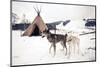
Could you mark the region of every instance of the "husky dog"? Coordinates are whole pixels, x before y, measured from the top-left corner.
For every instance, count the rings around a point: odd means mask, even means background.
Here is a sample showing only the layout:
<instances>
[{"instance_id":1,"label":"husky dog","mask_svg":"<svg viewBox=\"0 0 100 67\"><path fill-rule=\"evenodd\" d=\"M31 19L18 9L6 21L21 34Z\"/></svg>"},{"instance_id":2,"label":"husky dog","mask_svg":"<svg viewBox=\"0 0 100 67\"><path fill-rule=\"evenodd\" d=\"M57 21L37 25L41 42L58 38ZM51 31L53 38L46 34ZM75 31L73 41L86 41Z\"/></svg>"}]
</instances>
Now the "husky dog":
<instances>
[{"instance_id":1,"label":"husky dog","mask_svg":"<svg viewBox=\"0 0 100 67\"><path fill-rule=\"evenodd\" d=\"M69 33L66 41L69 46L69 57L71 52L72 54L72 49L74 52L75 55L76 49L77 46L77 52L79 55L79 49L80 39L76 36L73 35ZM72 48L73 46L73 50Z\"/></svg>"},{"instance_id":2,"label":"husky dog","mask_svg":"<svg viewBox=\"0 0 100 67\"><path fill-rule=\"evenodd\" d=\"M56 53L56 43L60 42L63 47L63 51L65 47L66 51L65 55L67 55L67 48L66 43L67 39L66 41L67 37L67 34L63 35L59 34L52 34L48 29L46 32L45 30L42 34L42 38L46 36L48 40L51 44L50 48L49 49L49 53L51 53L51 49L53 46L54 52L54 57Z\"/></svg>"}]
</instances>

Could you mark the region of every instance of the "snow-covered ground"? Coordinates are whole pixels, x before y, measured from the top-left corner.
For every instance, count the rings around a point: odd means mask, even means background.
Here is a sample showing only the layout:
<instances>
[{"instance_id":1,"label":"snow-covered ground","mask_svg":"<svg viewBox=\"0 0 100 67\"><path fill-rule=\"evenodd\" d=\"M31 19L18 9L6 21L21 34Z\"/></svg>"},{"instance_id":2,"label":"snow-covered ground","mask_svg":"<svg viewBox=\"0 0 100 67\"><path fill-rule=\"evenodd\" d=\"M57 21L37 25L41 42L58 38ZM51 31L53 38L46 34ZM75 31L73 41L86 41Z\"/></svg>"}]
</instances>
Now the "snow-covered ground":
<instances>
[{"instance_id":1,"label":"snow-covered ground","mask_svg":"<svg viewBox=\"0 0 100 67\"><path fill-rule=\"evenodd\" d=\"M82 20L71 20L67 25L63 26L63 23L60 24L56 26L58 28L56 29L66 30L68 33L68 31L72 31L80 34L84 32L86 33L89 32L94 31L90 29L86 29L85 24L86 22ZM93 27L92 26L92 28L93 28ZM94 28L95 30L95 27Z\"/></svg>"},{"instance_id":2,"label":"snow-covered ground","mask_svg":"<svg viewBox=\"0 0 100 67\"><path fill-rule=\"evenodd\" d=\"M60 44L59 42L57 45L57 51L55 57L54 57L52 53L50 54L49 55L49 50L50 44L46 38L47 37L43 38L41 36L37 36L27 37L28 36L21 37L20 34L21 36L21 31L12 31L12 64L15 65L22 65L33 64L37 64L52 63L66 62L70 62L83 61L90 61L95 60L95 39L91 40L91 38L95 38L95 33L84 35L83 35L79 37L80 39L80 54L78 55L79 54L73 55L73 53L70 57L69 59L69 57L64 55L64 51L60 50L62 49L62 46L58 44Z\"/></svg>"}]
</instances>

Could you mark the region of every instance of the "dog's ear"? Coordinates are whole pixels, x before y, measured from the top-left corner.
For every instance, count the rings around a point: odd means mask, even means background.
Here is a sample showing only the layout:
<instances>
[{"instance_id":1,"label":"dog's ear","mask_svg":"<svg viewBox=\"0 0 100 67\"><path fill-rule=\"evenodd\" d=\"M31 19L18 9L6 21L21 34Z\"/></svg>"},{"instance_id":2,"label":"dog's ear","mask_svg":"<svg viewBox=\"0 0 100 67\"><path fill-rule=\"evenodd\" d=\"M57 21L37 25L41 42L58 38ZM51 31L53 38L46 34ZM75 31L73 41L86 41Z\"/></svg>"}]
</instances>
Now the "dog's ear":
<instances>
[{"instance_id":1,"label":"dog's ear","mask_svg":"<svg viewBox=\"0 0 100 67\"><path fill-rule=\"evenodd\" d=\"M41 33L45 33L47 31L45 30Z\"/></svg>"},{"instance_id":2,"label":"dog's ear","mask_svg":"<svg viewBox=\"0 0 100 67\"><path fill-rule=\"evenodd\" d=\"M49 31L50 30L46 29L42 32L44 33L48 33Z\"/></svg>"}]
</instances>

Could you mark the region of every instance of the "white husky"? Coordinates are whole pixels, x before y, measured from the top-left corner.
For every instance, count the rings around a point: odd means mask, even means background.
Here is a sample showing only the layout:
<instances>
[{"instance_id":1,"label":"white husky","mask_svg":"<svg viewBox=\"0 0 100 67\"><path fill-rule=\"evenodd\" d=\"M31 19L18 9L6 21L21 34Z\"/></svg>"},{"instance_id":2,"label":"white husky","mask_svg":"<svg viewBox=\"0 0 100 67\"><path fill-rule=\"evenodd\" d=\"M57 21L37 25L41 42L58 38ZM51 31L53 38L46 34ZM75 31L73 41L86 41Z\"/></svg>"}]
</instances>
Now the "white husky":
<instances>
[{"instance_id":1,"label":"white husky","mask_svg":"<svg viewBox=\"0 0 100 67\"><path fill-rule=\"evenodd\" d=\"M66 43L68 44L69 48L68 47L69 51L68 49L69 53L68 51L69 55L70 57L70 55L73 51L75 55L76 51L79 55L80 48L79 50L80 40L78 36L74 36L72 31L71 33L70 31L70 34L69 32L67 37L66 41L67 39Z\"/></svg>"}]
</instances>

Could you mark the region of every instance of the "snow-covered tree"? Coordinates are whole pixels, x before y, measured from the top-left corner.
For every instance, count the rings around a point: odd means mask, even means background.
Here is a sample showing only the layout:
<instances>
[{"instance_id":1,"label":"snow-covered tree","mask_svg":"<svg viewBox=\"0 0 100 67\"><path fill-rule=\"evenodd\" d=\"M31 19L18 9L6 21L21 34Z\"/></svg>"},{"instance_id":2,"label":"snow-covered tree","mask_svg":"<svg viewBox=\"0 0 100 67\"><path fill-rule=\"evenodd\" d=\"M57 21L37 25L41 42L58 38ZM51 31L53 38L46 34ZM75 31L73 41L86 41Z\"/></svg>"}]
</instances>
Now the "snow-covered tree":
<instances>
[{"instance_id":1,"label":"snow-covered tree","mask_svg":"<svg viewBox=\"0 0 100 67\"><path fill-rule=\"evenodd\" d=\"M19 18L17 14L16 13L12 13L12 24L15 25L15 24L18 20Z\"/></svg>"}]
</instances>

